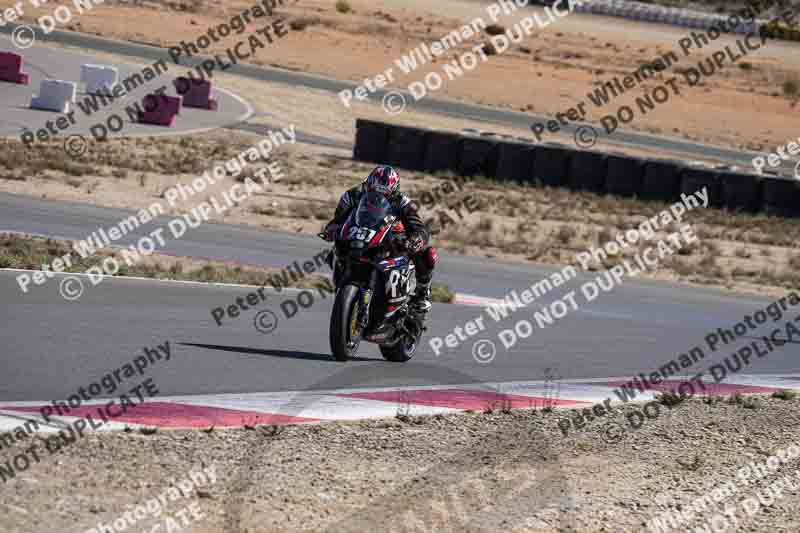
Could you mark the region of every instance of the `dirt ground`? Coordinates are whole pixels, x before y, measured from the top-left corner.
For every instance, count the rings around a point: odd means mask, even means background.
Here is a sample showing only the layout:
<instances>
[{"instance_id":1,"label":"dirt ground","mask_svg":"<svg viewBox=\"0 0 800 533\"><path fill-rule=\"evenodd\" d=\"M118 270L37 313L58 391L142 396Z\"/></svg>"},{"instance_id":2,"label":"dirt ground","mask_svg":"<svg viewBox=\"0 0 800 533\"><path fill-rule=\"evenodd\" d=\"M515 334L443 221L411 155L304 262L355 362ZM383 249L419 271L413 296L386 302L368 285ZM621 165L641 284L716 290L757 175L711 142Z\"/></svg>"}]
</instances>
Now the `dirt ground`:
<instances>
[{"instance_id":1,"label":"dirt ground","mask_svg":"<svg viewBox=\"0 0 800 533\"><path fill-rule=\"evenodd\" d=\"M800 428L796 399L762 398L717 401L693 399L669 410L661 404L658 417L634 431L626 422L631 405L564 438L556 424L569 411L527 410L506 411L488 404L484 412L420 417L400 413L393 419L281 427L262 426L233 430L159 431L88 435L50 456L41 446L41 461L0 487L3 530L16 533L80 533L117 520L164 495L160 517L146 512L131 531L166 531L170 520L184 527L182 511L194 533L321 531L352 532L374 530L375 523L388 532L620 532L649 531L647 523L665 513L697 509L676 531L694 531L713 520L731 507L740 532L796 532L800 526L800 458ZM9 458L34 443L23 439L1 453ZM196 478L195 485L180 485L202 468L212 469L214 477ZM765 467L770 455L788 458L774 469ZM743 501L765 502L749 514ZM201 518L193 520L184 509L192 505ZM740 469L750 465L752 472L741 478ZM712 495L714 499L699 505L699 497ZM183 486L173 499L168 489ZM762 466L766 475L755 473Z\"/></svg>"},{"instance_id":2,"label":"dirt ground","mask_svg":"<svg viewBox=\"0 0 800 533\"><path fill-rule=\"evenodd\" d=\"M475 69L447 83L433 95L550 116L586 101L589 119L596 120L660 86L674 74L681 93L625 126L631 129L723 146L754 150L781 145L798 136L796 98L787 97L782 88L787 81L800 79L800 44L772 41L733 64L728 62L717 73L691 88L680 73L729 45L736 51L736 37L726 35L685 56L677 41L690 35L690 30L573 13L548 25L502 54L490 56ZM437 40L479 16L491 24L483 3L464 0L426 0L413 2L396 0L352 0L350 12L340 14L330 0L302 0L277 8L275 17L284 17L294 28L284 37L257 52L252 62L362 82L394 66L395 80L390 86L404 89L433 70L442 71L442 66L476 45L487 42L490 36L485 33L468 39L436 60L406 75L393 63L420 43ZM187 2L146 0L140 4L107 2L72 20L67 29L115 38L166 46L179 45L181 41L193 42L201 33L251 6L248 1L227 0L223 3L194 0ZM624 75L672 50L680 57L670 70L648 80L603 107L595 107L586 96L593 88L615 76ZM315 95L326 103L322 106L303 105L303 110L324 119L320 125L351 123L354 116L388 118L375 103L355 103L348 110L332 95ZM529 8L498 19L499 24L506 29L535 10L544 18L541 8ZM38 9L25 5L25 21L48 13L60 2L49 2ZM232 36L211 45L206 51L219 54L242 38ZM420 124L419 114L410 112L388 117L393 121ZM300 101L306 93L299 93L277 107ZM259 18L247 27L250 32L264 25ZM1 0L0 7L11 6L11 0ZM442 125L428 118L427 125ZM515 132L530 136L530 130Z\"/></svg>"}]
</instances>

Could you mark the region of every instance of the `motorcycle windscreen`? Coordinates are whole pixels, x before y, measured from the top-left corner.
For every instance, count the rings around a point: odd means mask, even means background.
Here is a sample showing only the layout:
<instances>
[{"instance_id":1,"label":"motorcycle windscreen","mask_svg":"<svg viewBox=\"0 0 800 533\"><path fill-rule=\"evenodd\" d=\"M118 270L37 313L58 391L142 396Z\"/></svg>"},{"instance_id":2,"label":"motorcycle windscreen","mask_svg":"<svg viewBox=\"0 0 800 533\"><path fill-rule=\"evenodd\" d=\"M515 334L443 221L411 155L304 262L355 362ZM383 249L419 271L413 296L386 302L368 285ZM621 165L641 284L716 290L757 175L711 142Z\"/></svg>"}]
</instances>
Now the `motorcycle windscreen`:
<instances>
[{"instance_id":1,"label":"motorcycle windscreen","mask_svg":"<svg viewBox=\"0 0 800 533\"><path fill-rule=\"evenodd\" d=\"M391 206L384 194L377 192L365 192L361 198L355 214L355 222L357 226L362 227L374 228L383 225L385 219L390 213Z\"/></svg>"}]
</instances>

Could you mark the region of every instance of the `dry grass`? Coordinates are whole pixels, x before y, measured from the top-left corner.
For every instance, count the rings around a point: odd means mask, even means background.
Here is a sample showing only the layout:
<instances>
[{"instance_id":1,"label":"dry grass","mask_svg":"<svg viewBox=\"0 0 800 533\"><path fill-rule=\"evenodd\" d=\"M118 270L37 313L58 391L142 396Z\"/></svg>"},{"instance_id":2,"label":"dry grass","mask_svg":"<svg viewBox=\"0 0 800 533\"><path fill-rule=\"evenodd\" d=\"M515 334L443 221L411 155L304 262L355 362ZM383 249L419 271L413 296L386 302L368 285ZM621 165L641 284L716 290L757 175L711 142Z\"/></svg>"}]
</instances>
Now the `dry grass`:
<instances>
[{"instance_id":1,"label":"dry grass","mask_svg":"<svg viewBox=\"0 0 800 533\"><path fill-rule=\"evenodd\" d=\"M290 20L289 25L292 30L297 31L302 31L309 27L318 25L322 23L322 20L317 16L299 16Z\"/></svg>"},{"instance_id":2,"label":"dry grass","mask_svg":"<svg viewBox=\"0 0 800 533\"><path fill-rule=\"evenodd\" d=\"M335 3L336 10L337 12L342 13L348 13L352 11L352 9L348 1L346 0L337 0L336 5Z\"/></svg>"},{"instance_id":3,"label":"dry grass","mask_svg":"<svg viewBox=\"0 0 800 533\"><path fill-rule=\"evenodd\" d=\"M75 253L71 254L72 266L65 268L64 272L84 272L92 266L99 265L107 257L115 257L121 268L116 276L131 276L158 279L183 280L217 283L231 283L258 286L270 286L270 275L280 274L280 269L237 265L220 261L197 260L190 258L170 256L156 253L146 257L139 263L128 266L122 255L115 250L100 250L94 257L82 259ZM0 232L0 268L13 268L37 270L72 251L72 242ZM305 288L328 288L330 284L329 277L317 274L312 274L299 279L288 278L286 287ZM456 295L447 286L434 284L432 288L432 301L451 304Z\"/></svg>"},{"instance_id":4,"label":"dry grass","mask_svg":"<svg viewBox=\"0 0 800 533\"><path fill-rule=\"evenodd\" d=\"M557 189L497 183L480 177L462 183L454 192L441 196L440 204L422 208L423 218L432 222L435 246L463 254L561 265L575 262L575 254L614 239L616 235L667 208L667 204ZM0 190L126 208L145 208L177 182L185 183L214 164L234 156L259 138L220 131L188 138L117 140L98 145L78 164L92 169L90 173L75 178L57 143L38 145L28 151L15 141L0 141ZM661 263L656 271L645 274L653 278L685 281L758 292L800 287L800 221L759 215L735 214L713 209L699 209L684 217L700 240ZM341 192L362 180L373 165L353 161L349 158L290 149L276 151L271 158L285 168L285 177L225 214L224 222L256 225L271 229L317 234L321 223L330 219ZM451 173L435 175L402 171L402 188L414 198L443 189L442 184L456 177ZM602 271L641 252L648 243L643 243L591 268ZM204 193L177 206L171 213L184 212L208 198ZM237 178L229 178L223 187L252 174L252 167ZM673 223L667 231L677 231L678 225Z\"/></svg>"},{"instance_id":5,"label":"dry grass","mask_svg":"<svg viewBox=\"0 0 800 533\"><path fill-rule=\"evenodd\" d=\"M107 257L116 257L121 268L117 276L131 276L161 279L187 280L204 282L233 283L252 285L262 285L267 283L267 275L279 273L279 269L271 269L233 265L219 261L200 261L158 254L152 254L139 263L128 266L122 255L114 249L100 251L95 257L82 259L75 253L71 254L72 265L64 270L68 272L84 272L89 268L99 264ZM50 264L53 259L63 256L72 250L72 242L8 234L0 234L0 268L40 269L43 265ZM319 287L326 286L324 276L313 275L296 281L291 280L288 286L301 287Z\"/></svg>"}]
</instances>

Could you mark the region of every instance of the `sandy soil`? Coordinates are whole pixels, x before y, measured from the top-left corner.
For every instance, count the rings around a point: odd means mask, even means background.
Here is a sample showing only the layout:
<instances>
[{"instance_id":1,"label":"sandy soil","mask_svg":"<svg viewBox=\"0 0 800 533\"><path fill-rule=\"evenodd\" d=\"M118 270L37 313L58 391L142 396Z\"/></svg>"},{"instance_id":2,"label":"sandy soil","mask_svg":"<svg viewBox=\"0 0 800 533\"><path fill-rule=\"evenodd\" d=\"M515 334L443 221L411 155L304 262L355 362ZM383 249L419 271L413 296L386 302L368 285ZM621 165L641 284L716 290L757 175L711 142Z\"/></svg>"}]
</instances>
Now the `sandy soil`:
<instances>
[{"instance_id":1,"label":"sandy soil","mask_svg":"<svg viewBox=\"0 0 800 533\"><path fill-rule=\"evenodd\" d=\"M679 81L680 95L628 124L628 128L715 144L757 150L797 138L796 106L782 94L781 85L800 74L800 56L797 43L771 42L733 65L729 64L696 87L689 87L678 73L734 43L736 38L727 35L685 57L676 42L689 34L685 29L573 14L550 25L467 74L446 84L434 95L550 116L585 101L593 121L665 83L667 72L598 109L586 97L594 85L629 72L667 52L675 50L681 59L671 68ZM491 23L480 3L455 0L427 0L419 2L392 0L353 1L351 13L338 13L329 0L302 0L278 9L276 13L298 27L257 54L252 62L358 81L375 77L420 43L436 41L479 15ZM224 4L197 0L190 2L144 2L140 7L128 3L104 4L73 20L69 28L89 33L168 46L194 40L207 29L245 9L251 4L241 0L227 0ZM376 104L356 103L348 110L331 95L324 95L325 106L302 106L306 112L328 115L326 123L350 124L353 116L386 116ZM457 57L490 37L484 33L463 43L437 60L407 75L398 70L393 87L404 88ZM56 4L50 2L38 10L26 4L26 20L50 12ZM240 37L230 37L208 48L217 54L236 43ZM498 20L506 28L530 13L529 9ZM389 118L402 122L418 123L419 117L405 114ZM247 30L251 32L263 24L252 23ZM1 0L0 6L12 5L10 0Z\"/></svg>"},{"instance_id":2,"label":"sandy soil","mask_svg":"<svg viewBox=\"0 0 800 533\"><path fill-rule=\"evenodd\" d=\"M759 479L753 470L748 482L738 477L741 467L765 464L770 456L800 451L800 436L797 400L766 399L736 403L691 400L670 410L660 405L660 416L637 430L624 430L631 406L564 438L556 423L567 411L520 410L505 412L489 405L483 413L426 417L398 415L395 419L290 427L258 426L251 429L141 433L91 434L51 456L43 450L41 462L1 487L4 531L76 533L111 522L163 495L163 514L157 519L145 514L134 529L149 532L160 519L164 532L168 518L183 526L179 512L193 504L202 516L187 529L197 533L237 532L330 531L353 532L380 529L393 532L454 531L564 532L647 531L647 523L661 513L694 507L701 496L717 496L676 531L698 528L733 505L740 532L796 532L800 525L796 510L800 502L800 459L789 460ZM202 468L212 468L216 481L199 479L174 501L168 491ZM741 501L762 497L767 504L749 516ZM784 478L796 488L786 488L770 502L770 487ZM10 457L32 443L24 440L1 453ZM716 489L733 487L728 495Z\"/></svg>"}]
</instances>

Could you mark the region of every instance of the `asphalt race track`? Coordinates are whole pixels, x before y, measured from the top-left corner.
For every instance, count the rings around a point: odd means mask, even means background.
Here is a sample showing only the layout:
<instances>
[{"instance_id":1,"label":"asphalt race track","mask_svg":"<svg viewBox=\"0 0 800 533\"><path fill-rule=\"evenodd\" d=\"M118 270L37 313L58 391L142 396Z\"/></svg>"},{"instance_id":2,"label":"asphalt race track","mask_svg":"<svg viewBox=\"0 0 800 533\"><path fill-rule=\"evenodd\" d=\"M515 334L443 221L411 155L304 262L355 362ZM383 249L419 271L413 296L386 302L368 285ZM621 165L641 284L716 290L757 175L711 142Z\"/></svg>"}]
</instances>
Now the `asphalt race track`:
<instances>
[{"instance_id":1,"label":"asphalt race track","mask_svg":"<svg viewBox=\"0 0 800 533\"><path fill-rule=\"evenodd\" d=\"M279 304L297 292L270 293L266 301L217 327L210 309L227 306L249 290L236 287L119 279L107 279L94 288L88 283L81 299L67 302L59 294L59 278L22 293L15 280L16 272L4 271L0 273L0 343L5 349L4 373L0 383L0 400L9 401L58 397L141 353L142 348L170 340L175 358L169 366L153 368L163 394L173 395L310 390L323 381L327 388L359 387L365 374L344 373L341 384L335 379L343 365L330 358L327 337L331 298L316 294L315 304L286 320ZM533 307L497 324L486 317L487 331L436 357L426 342L412 362L401 364L384 363L375 345L364 344L359 354L366 359L345 363L368 366L369 386L463 383L465 375L477 382L543 379L549 367L565 379L627 376L660 368L663 362L702 344L705 336L719 327L731 327L745 315L768 303L767 299L732 296L711 290L625 279L623 285L505 351L497 340L498 329L511 327L518 318L531 318ZM292 234L269 233L246 227L206 224L177 241L168 241L167 252L282 267L313 255L325 247L321 240ZM125 211L0 195L0 229L19 229L68 238L82 237L97 227L118 220ZM500 263L443 254L436 279L454 290L498 298L514 288L522 290L555 269ZM439 304L434 306L426 338L446 334L483 314L480 307ZM748 374L796 373L800 345L790 344L749 366ZM472 358L472 343L479 338L492 339L498 347L497 357L487 365ZM255 315L262 310L272 310L279 320L276 330L267 335L254 328ZM582 275L536 302L544 305L578 287L592 275ZM743 340L705 357L697 371L712 365L712 355L722 358L749 341Z\"/></svg>"},{"instance_id":2,"label":"asphalt race track","mask_svg":"<svg viewBox=\"0 0 800 533\"><path fill-rule=\"evenodd\" d=\"M317 297L313 306L286 320L279 304L294 294L269 292L265 303L217 326L209 310L234 303L235 296L246 294L249 289L120 279L106 280L96 287L87 287L80 301L64 301L59 295L58 278L23 296L14 280L15 272L1 271L0 276L1 320L0 340L5 353L0 391L2 401L61 398L142 353L143 347L170 341L173 355L169 364L152 366L152 373L163 395L204 394L314 390L323 382L326 388L346 388L388 386L463 384L466 375L476 383L544 379L549 367L563 379L629 376L658 369L666 361L702 343L705 335L719 326L729 326L759 305L754 301L692 290L631 282L556 323L506 351L497 341L495 324L487 318L487 334L470 340L454 351L445 348L437 358L426 343L412 361L401 365L383 361L375 345L363 344L357 360L339 364L329 356L328 327L331 298ZM443 335L481 315L480 307L435 304L426 336ZM799 345L790 344L749 366L747 374L796 372ZM471 357L472 341L479 338L493 339L499 348L494 361L482 365ZM269 308L278 316L278 326L270 335L257 331L253 324L256 313ZM747 342L732 344L713 355L719 360ZM447 281L447 269L459 259L445 256L440 279ZM336 379L344 365L364 367L361 372L346 372ZM713 360L709 353L697 369L706 370ZM520 287L536 278L534 274L519 282ZM505 320L503 326L513 326L514 319ZM517 316L531 318L523 309ZM487 280L492 274L474 274Z\"/></svg>"},{"instance_id":3,"label":"asphalt race track","mask_svg":"<svg viewBox=\"0 0 800 533\"><path fill-rule=\"evenodd\" d=\"M185 69L169 63L169 57L165 52L161 58L168 62L169 68L165 73L135 88L125 98L113 102L88 116L73 103L71 107L74 112L75 124L62 131L62 138L74 134L89 135L91 126L98 123L105 124L109 115L116 114L124 118L124 128L117 134L111 132L110 136L153 135L184 133L208 130L246 120L253 112L251 106L238 96L221 89L216 89L219 108L215 111L190 108L183 108L173 128L132 123L124 109L138 102L140 106L145 95L162 86L168 87L165 94L176 95L173 79L186 73ZM13 136L18 138L24 130L35 131L46 126L46 121L58 118L60 113L42 110L30 109L31 95L38 92L40 81L44 79L55 79L79 83L76 100L81 101L87 97L80 87L81 64L107 64L93 57L36 45L21 51L14 47L9 39L0 36L0 50L18 53L24 56L23 71L30 74L30 84L26 86L8 83L0 83L0 136ZM141 71L140 67L125 65L112 65L118 67L120 80Z\"/></svg>"},{"instance_id":4,"label":"asphalt race track","mask_svg":"<svg viewBox=\"0 0 800 533\"><path fill-rule=\"evenodd\" d=\"M15 281L16 272L2 271L0 277L0 344L4 349L0 394L1 401L39 400L63 396L141 353L143 347L170 341L174 358L169 365L152 368L162 394L169 395L262 392L327 388L359 387L367 380L372 387L463 383L466 376L476 383L542 379L551 372L567 380L648 373L702 342L705 335L719 327L731 327L745 315L768 304L768 299L735 296L673 284L631 280L512 347L506 352L497 339L497 332L532 314L533 309L522 310L499 325L486 318L488 331L436 356L426 342L409 364L394 364L383 361L374 345L362 344L358 360L338 364L329 355L327 330L332 297L318 298L313 306L286 320L279 303L297 292L270 293L267 301L218 327L211 318L211 308L229 305L248 288L108 278L96 287L88 286L79 301L65 301L59 294L59 278L23 294ZM205 224L178 241L168 240L166 253L280 267L312 257L326 246L314 237L219 224ZM16 231L73 239L84 238L99 227L115 225L129 211L0 194L0 231ZM461 293L498 298L512 289L523 290L555 269L443 254L435 280ZM36 47L28 51L27 70L34 77L30 88L2 86L4 106L0 134L19 135L22 127L37 128L32 112L24 110L27 97L40 78L52 76L78 80L80 63L93 63L93 59ZM647 135L619 132L615 139L630 145L670 149L696 156L747 162L752 154ZM427 98L415 105L427 111L527 127L536 116ZM237 65L231 72L261 80L310 87L335 92L355 84L299 73ZM179 127L202 129L240 121L249 108L231 95L222 95L221 112L188 111L179 118ZM80 46L157 59L165 55L162 49L61 32L49 37ZM425 339L447 333L484 313L480 307L436 304ZM798 372L799 344L789 344L748 367L748 374L784 374ZM472 341L485 338L495 341L499 349L492 363L482 365L472 357ZM268 335L257 331L253 323L257 312L269 309L279 317L278 329ZM536 308L560 297L594 275L583 275L536 302ZM744 338L705 358L696 371L703 370L749 341ZM154 221L119 241L124 245L155 228ZM134 125L124 133L151 133L153 129ZM341 372L343 367L363 367L356 380L351 372Z\"/></svg>"}]
</instances>

